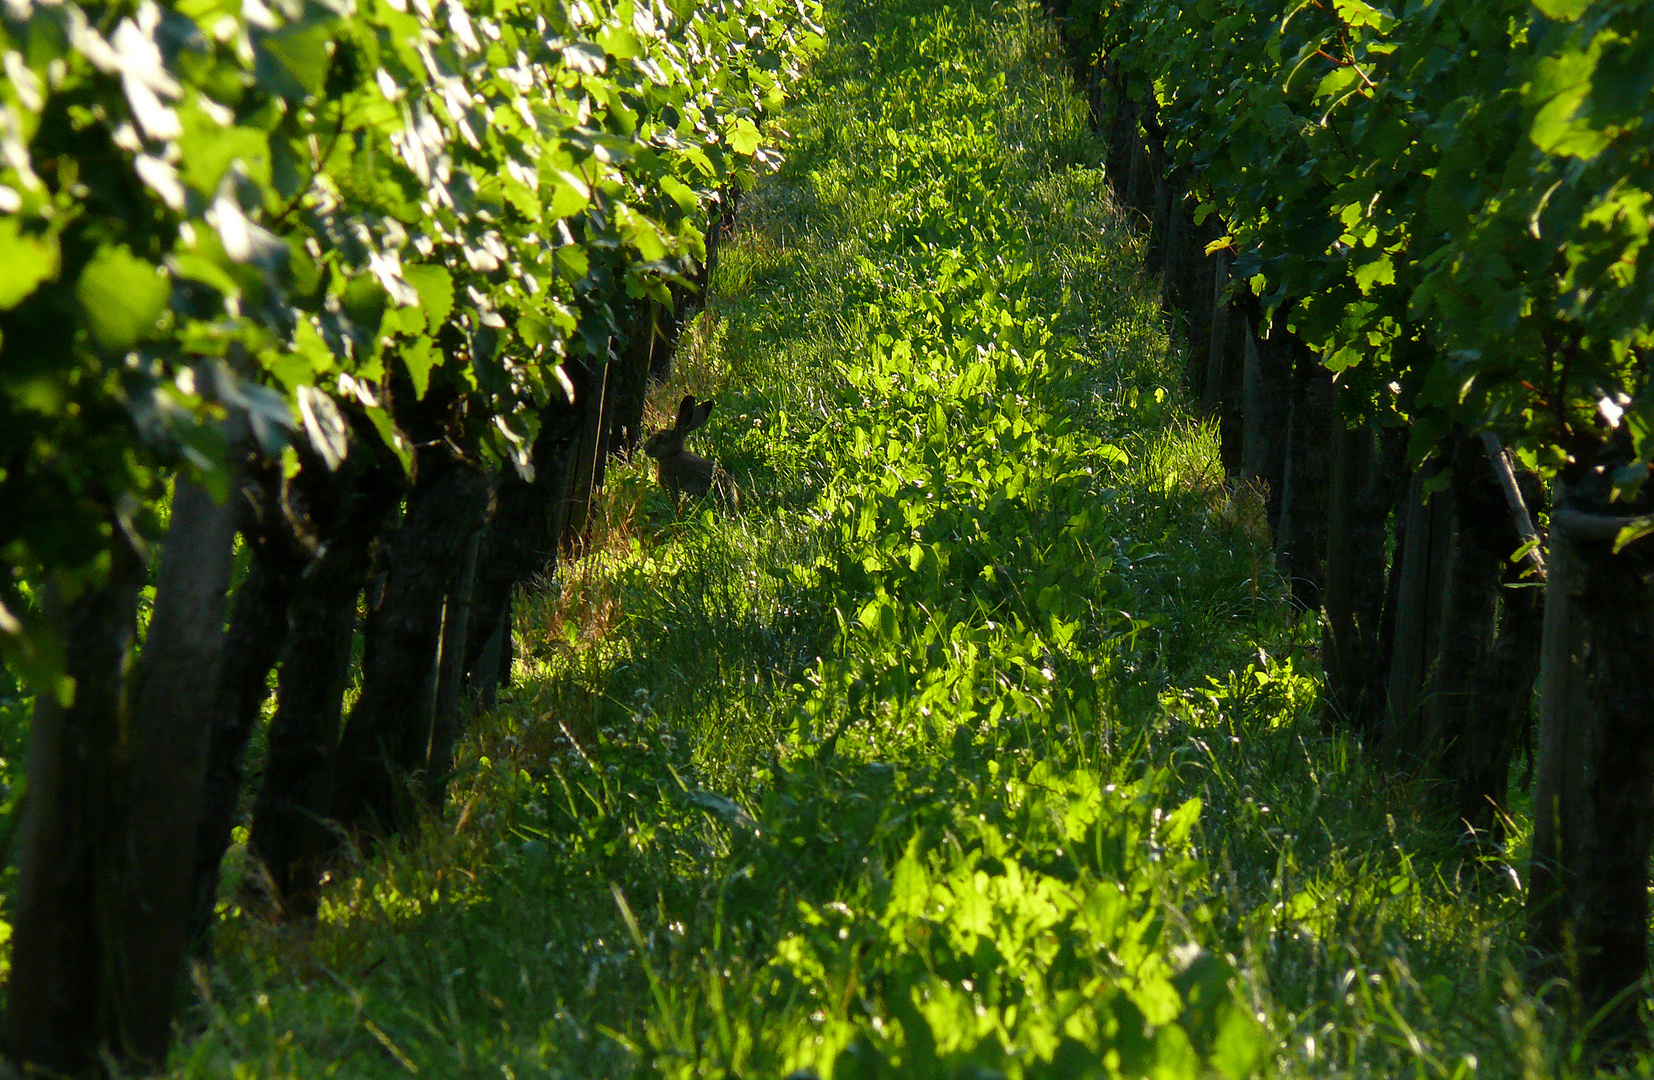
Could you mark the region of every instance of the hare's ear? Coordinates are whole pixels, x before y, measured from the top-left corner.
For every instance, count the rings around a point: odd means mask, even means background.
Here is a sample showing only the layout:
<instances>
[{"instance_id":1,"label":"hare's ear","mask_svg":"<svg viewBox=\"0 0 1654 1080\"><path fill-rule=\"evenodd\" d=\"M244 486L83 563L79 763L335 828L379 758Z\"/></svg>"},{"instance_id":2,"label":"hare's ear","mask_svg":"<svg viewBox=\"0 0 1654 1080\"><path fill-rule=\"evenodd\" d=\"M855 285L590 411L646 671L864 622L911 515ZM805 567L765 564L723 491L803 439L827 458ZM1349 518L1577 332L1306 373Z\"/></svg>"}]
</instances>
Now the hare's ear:
<instances>
[{"instance_id":1,"label":"hare's ear","mask_svg":"<svg viewBox=\"0 0 1654 1080\"><path fill-rule=\"evenodd\" d=\"M714 401L709 399L694 406L692 413L692 418L684 430L693 430L702 426L707 422L714 405Z\"/></svg>"},{"instance_id":2,"label":"hare's ear","mask_svg":"<svg viewBox=\"0 0 1654 1080\"><path fill-rule=\"evenodd\" d=\"M686 394L680 403L677 414L675 428L680 431L686 431L694 426L693 419L696 409L696 402L693 394Z\"/></svg>"}]
</instances>

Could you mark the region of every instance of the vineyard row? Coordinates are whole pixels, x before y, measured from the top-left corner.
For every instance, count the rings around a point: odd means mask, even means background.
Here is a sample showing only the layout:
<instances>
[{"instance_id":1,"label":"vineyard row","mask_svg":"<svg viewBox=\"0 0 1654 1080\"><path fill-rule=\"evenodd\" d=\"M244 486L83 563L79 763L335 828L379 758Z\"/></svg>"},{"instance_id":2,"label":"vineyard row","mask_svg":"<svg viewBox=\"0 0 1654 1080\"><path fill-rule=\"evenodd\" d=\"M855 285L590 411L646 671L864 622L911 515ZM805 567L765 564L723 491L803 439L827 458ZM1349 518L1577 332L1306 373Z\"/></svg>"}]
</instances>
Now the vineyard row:
<instances>
[{"instance_id":1,"label":"vineyard row","mask_svg":"<svg viewBox=\"0 0 1654 1080\"><path fill-rule=\"evenodd\" d=\"M1266 491L1280 568L1303 609L1322 613L1325 726L1358 734L1378 759L1430 781L1474 852L1498 848L1510 814L1510 767L1537 705L1527 932L1540 980L1572 970L1598 1039L1636 1035L1631 989L1647 970L1647 863L1654 818L1654 596L1649 583L1654 407L1649 381L1654 311L1654 96L1654 42L1640 5L1592 0L1502 0L1484 5L1410 4L1400 13L1359 0L1285 4L1274 0L1052 0L1121 199L1152 222L1151 266L1188 328L1188 378L1218 426L1229 473Z\"/></svg>"},{"instance_id":2,"label":"vineyard row","mask_svg":"<svg viewBox=\"0 0 1654 1080\"><path fill-rule=\"evenodd\" d=\"M444 799L468 696L486 702L509 676L512 590L580 538L609 456L639 444L647 383L669 370L678 329L701 298L740 190L776 158L766 120L819 42L820 6L807 0L281 0L268 6L216 0L89 5L24 1L6 5L0 38L0 502L0 651L36 694L17 847L10 983L0 1046L21 1070L83 1075L106 1054L134 1069L165 1059L184 956L206 948L250 736L276 684L267 761L253 811L250 848L268 870L271 907L291 918L314 914L320 881L352 854L404 832ZM140 634L146 583L155 590Z\"/></svg>"}]
</instances>

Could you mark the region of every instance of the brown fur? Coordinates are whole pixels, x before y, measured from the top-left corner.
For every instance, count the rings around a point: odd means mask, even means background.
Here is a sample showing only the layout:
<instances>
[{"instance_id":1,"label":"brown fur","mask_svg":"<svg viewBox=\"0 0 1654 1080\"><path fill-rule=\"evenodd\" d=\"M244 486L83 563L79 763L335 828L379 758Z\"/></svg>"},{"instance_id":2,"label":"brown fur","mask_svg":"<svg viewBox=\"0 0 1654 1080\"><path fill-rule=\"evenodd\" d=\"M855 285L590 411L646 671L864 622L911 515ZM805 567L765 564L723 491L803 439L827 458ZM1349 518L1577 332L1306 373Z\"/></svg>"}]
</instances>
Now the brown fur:
<instances>
[{"instance_id":1,"label":"brown fur","mask_svg":"<svg viewBox=\"0 0 1654 1080\"><path fill-rule=\"evenodd\" d=\"M716 488L738 506L733 484L728 476L715 462L686 451L683 446L686 436L706 423L714 404L712 400L697 403L693 395L684 395L674 425L655 434L645 444L644 451L657 460L659 482L671 495L676 505L685 493L697 498Z\"/></svg>"}]
</instances>

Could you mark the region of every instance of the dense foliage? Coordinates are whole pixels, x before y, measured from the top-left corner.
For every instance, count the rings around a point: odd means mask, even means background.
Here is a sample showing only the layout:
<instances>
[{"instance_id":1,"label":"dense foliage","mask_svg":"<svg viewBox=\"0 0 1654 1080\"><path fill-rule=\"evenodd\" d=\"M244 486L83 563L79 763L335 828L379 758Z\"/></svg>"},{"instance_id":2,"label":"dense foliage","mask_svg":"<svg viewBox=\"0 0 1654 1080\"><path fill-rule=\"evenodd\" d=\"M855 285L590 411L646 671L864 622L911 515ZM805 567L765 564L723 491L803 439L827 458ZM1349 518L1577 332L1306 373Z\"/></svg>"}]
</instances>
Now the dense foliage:
<instances>
[{"instance_id":1,"label":"dense foliage","mask_svg":"<svg viewBox=\"0 0 1654 1080\"><path fill-rule=\"evenodd\" d=\"M1221 213L1237 253L1236 270L1345 381L1360 386L1369 414L1400 411L1415 419L1413 446L1423 454L1452 422L1491 429L1555 467L1569 457L1588 462L1625 419L1637 461L1615 479L1634 490L1654 455L1646 382L1654 281L1648 241L1651 137L1647 107L1654 57L1642 4L1605 2L1419 3L1396 9L1350 0L1322 4L1211 0L1198 4L1075 0L1067 16L1071 30L1153 100L1167 151L1210 213Z\"/></svg>"},{"instance_id":2,"label":"dense foliage","mask_svg":"<svg viewBox=\"0 0 1654 1080\"><path fill-rule=\"evenodd\" d=\"M407 466L414 451L392 412L397 381L424 399L433 383L466 405L445 435L461 455L526 464L540 406L569 387L558 366L569 356L604 359L629 297L664 297L705 256L705 209L719 188L745 181L770 152L758 127L815 39L807 2L438 4L370 0L362 4L16 4L6 9L0 289L0 498L8 507L0 533L7 568L0 635L8 660L41 681L61 679L60 641L33 629L23 581L49 576L73 596L117 531L148 532L142 519L170 469L181 467L224 492L229 413L245 413L263 451L276 452L294 434L331 468L349 451L350 416L360 417Z\"/></svg>"}]
</instances>

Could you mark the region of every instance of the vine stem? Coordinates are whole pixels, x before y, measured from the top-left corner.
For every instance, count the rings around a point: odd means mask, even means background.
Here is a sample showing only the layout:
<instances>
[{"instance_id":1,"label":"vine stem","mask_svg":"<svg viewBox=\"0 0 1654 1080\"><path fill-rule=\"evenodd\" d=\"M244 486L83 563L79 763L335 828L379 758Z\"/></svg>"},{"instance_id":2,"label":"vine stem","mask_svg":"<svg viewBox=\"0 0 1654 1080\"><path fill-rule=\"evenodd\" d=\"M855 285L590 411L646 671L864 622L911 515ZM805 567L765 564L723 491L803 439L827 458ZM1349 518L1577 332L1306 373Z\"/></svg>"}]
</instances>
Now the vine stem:
<instances>
[{"instance_id":1,"label":"vine stem","mask_svg":"<svg viewBox=\"0 0 1654 1080\"><path fill-rule=\"evenodd\" d=\"M311 176L279 214L269 221L273 225L283 223L298 207L325 167L326 163L337 146L345 125L345 108L341 103L337 121L326 148L317 158L313 167Z\"/></svg>"},{"instance_id":2,"label":"vine stem","mask_svg":"<svg viewBox=\"0 0 1654 1080\"><path fill-rule=\"evenodd\" d=\"M1480 436L1485 453L1499 481L1512 516L1513 523L1519 535L1529 546L1527 556L1543 581L1546 576L1546 567L1541 548L1541 540L1521 492L1508 456L1499 439L1492 432L1483 432Z\"/></svg>"}]
</instances>

